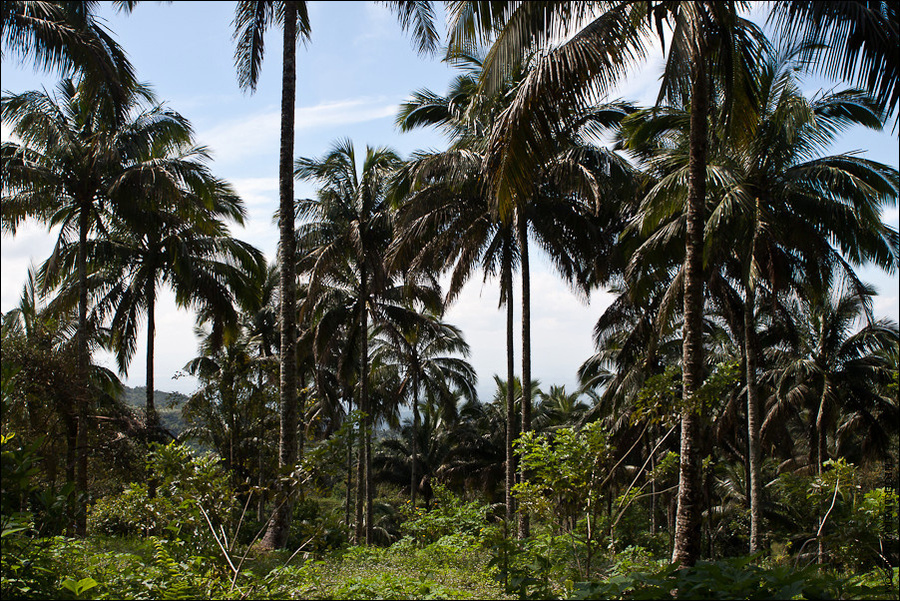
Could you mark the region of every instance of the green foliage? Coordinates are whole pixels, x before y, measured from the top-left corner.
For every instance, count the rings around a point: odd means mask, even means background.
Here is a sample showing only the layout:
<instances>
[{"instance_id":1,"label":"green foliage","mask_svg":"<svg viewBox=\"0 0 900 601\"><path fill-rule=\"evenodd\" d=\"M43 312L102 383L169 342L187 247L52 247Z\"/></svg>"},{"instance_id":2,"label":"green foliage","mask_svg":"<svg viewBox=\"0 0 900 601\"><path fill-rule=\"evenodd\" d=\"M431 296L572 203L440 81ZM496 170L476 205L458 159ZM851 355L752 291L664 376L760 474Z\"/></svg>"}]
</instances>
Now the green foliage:
<instances>
[{"instance_id":1,"label":"green foliage","mask_svg":"<svg viewBox=\"0 0 900 601\"><path fill-rule=\"evenodd\" d=\"M190 537L207 544L212 544L210 526L203 514L205 512L217 530L226 525L234 506L234 494L229 484L229 477L216 457L210 454L195 456L187 445L171 443L165 446L155 445L147 460L149 471L159 479L156 496L150 497L145 484L131 484L120 494L98 500L90 509L88 517L90 528L100 534L129 535L137 534L176 537Z\"/></svg>"},{"instance_id":2,"label":"green foliage","mask_svg":"<svg viewBox=\"0 0 900 601\"><path fill-rule=\"evenodd\" d=\"M689 568L679 568L672 564L653 570L614 576L602 582L583 582L572 584L569 599L672 599L676 598L697 599L855 599L883 598L891 592L889 587L860 584L852 579L843 578L820 572L813 566L798 571L788 566L765 568L754 564L755 555L712 562L702 561Z\"/></svg>"},{"instance_id":3,"label":"green foliage","mask_svg":"<svg viewBox=\"0 0 900 601\"><path fill-rule=\"evenodd\" d=\"M675 410L680 402L682 393L681 370L678 366L668 366L662 374L656 374L647 378L640 390L634 406L634 410L631 419L633 423L643 420L650 420L655 423L671 420L673 415L677 415Z\"/></svg>"},{"instance_id":4,"label":"green foliage","mask_svg":"<svg viewBox=\"0 0 900 601\"><path fill-rule=\"evenodd\" d=\"M884 561L884 550L898 544L898 496L896 490L881 487L863 491L860 473L857 467L842 458L825 462L825 472L816 476L780 475L772 487L780 508L787 513L805 535L799 544L789 543L787 550L799 553L803 544L809 552L819 531L831 564L856 571ZM824 518L826 525L820 526Z\"/></svg>"},{"instance_id":5,"label":"green foliage","mask_svg":"<svg viewBox=\"0 0 900 601\"><path fill-rule=\"evenodd\" d=\"M270 598L337 599L461 599L465 598L496 599L505 598L493 579L494 572L488 565L488 555L473 537L451 535L418 549L408 538L387 548L369 547L350 547L343 554L297 567L291 566L279 567L269 572L261 583L244 590L251 597Z\"/></svg>"},{"instance_id":6,"label":"green foliage","mask_svg":"<svg viewBox=\"0 0 900 601\"><path fill-rule=\"evenodd\" d=\"M571 562L584 579L590 574L594 556L597 552L600 539L610 523L601 517L603 487L607 479L611 455L607 434L601 422L593 422L578 430L571 428L561 428L550 434L531 431L524 434L514 443L522 467L528 474L528 480L516 485L513 490L522 507L550 522L556 531L565 534L564 539L571 548ZM539 557L547 557L539 552L532 561L540 563ZM559 546L555 542L547 548Z\"/></svg>"},{"instance_id":7,"label":"green foliage","mask_svg":"<svg viewBox=\"0 0 900 601\"><path fill-rule=\"evenodd\" d=\"M407 519L401 526L401 533L413 540L417 546L429 545L450 536L483 538L490 535L496 530L496 526L489 524L487 517L489 509L486 505L475 501L467 503L452 493L443 484L434 487L434 498L430 509L415 507L408 502L401 506L401 514Z\"/></svg>"}]
</instances>

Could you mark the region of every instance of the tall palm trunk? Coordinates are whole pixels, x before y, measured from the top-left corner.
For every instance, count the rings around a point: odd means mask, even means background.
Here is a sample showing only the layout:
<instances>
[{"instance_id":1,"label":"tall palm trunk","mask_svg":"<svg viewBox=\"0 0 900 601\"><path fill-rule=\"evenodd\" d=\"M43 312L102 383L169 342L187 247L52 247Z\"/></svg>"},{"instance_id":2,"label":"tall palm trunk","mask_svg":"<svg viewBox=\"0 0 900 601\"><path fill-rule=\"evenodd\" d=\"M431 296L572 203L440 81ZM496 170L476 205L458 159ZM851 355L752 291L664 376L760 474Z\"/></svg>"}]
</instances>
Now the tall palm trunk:
<instances>
[{"instance_id":1,"label":"tall palm trunk","mask_svg":"<svg viewBox=\"0 0 900 601\"><path fill-rule=\"evenodd\" d=\"M512 491L515 484L516 471L513 450L513 442L517 434L516 421L514 380L515 380L513 327L514 329L514 318L512 300L513 289L512 280L512 262L511 249L508 241L504 249L504 274L507 317L507 382L506 415L507 420L506 429L506 452L505 483L506 523L507 527L512 527L515 511L515 506Z\"/></svg>"},{"instance_id":2,"label":"tall palm trunk","mask_svg":"<svg viewBox=\"0 0 900 601\"><path fill-rule=\"evenodd\" d=\"M155 408L154 388L155 322L155 277L151 276L146 282L147 311L148 326L147 337L146 376L146 391L145 424L149 441L160 442L160 436L158 415ZM157 481L155 475L151 470L147 477L148 497L155 498L157 490Z\"/></svg>"},{"instance_id":3,"label":"tall palm trunk","mask_svg":"<svg viewBox=\"0 0 900 601\"><path fill-rule=\"evenodd\" d=\"M418 365L413 365L413 423L411 453L411 503L414 508L416 506L417 478L418 442L417 436L420 428L420 417L418 403L418 377L417 375Z\"/></svg>"},{"instance_id":4,"label":"tall palm trunk","mask_svg":"<svg viewBox=\"0 0 900 601\"><path fill-rule=\"evenodd\" d=\"M87 272L86 259L90 200L82 201L79 216L79 243L77 263L79 286L78 326L77 333L77 406L77 431L75 441L75 456L76 460L75 479L75 490L85 498L87 493L88 446L87 442L88 418L88 407L90 400L88 368L90 360L87 333ZM75 508L75 533L83 537L86 533L86 508L81 500Z\"/></svg>"},{"instance_id":5,"label":"tall palm trunk","mask_svg":"<svg viewBox=\"0 0 900 601\"><path fill-rule=\"evenodd\" d=\"M354 538L356 544L363 544L365 536L365 525L364 521L365 505L365 473L364 440L364 422L361 421L359 425L359 439L357 443L356 482L355 529Z\"/></svg>"},{"instance_id":6,"label":"tall palm trunk","mask_svg":"<svg viewBox=\"0 0 900 601\"><path fill-rule=\"evenodd\" d=\"M370 545L372 541L373 498L374 492L373 488L371 462L371 428L372 420L368 394L368 321L367 298L367 273L363 259L360 268L360 327L361 345L360 406L363 413L362 457L364 484L360 482L359 486L364 486L365 497L364 502L365 545Z\"/></svg>"},{"instance_id":7,"label":"tall palm trunk","mask_svg":"<svg viewBox=\"0 0 900 601\"><path fill-rule=\"evenodd\" d=\"M690 130L689 183L686 213L686 252L684 270L683 380L684 407L682 411L678 497L672 561L683 566L693 565L699 557L700 548L699 465L697 454L697 442L701 409L696 394L702 382L703 357L702 340L703 286L702 252L703 246L703 207L706 195L707 115L709 102L706 61L706 53L703 48L698 48L692 67Z\"/></svg>"},{"instance_id":8,"label":"tall palm trunk","mask_svg":"<svg viewBox=\"0 0 900 601\"><path fill-rule=\"evenodd\" d=\"M759 548L759 526L761 510L761 486L760 413L757 378L758 360L758 348L754 317L755 291L751 283L747 288L747 296L744 309L745 350L746 360L748 446L750 530L749 553L755 553Z\"/></svg>"},{"instance_id":9,"label":"tall palm trunk","mask_svg":"<svg viewBox=\"0 0 900 601\"><path fill-rule=\"evenodd\" d=\"M352 497L352 464L354 440L354 431L352 428L348 431L346 477L346 491L345 514L345 523L349 533L351 521L350 521ZM352 394L348 400L348 418L352 410Z\"/></svg>"},{"instance_id":10,"label":"tall palm trunk","mask_svg":"<svg viewBox=\"0 0 900 601\"><path fill-rule=\"evenodd\" d=\"M296 288L294 258L296 245L294 227L293 188L294 128L296 72L296 26L297 16L295 2L285 1L284 6L283 43L283 61L279 174L280 286L281 290L280 309L280 424L279 469L287 469L296 462L296 437L297 425L296 402L296 343L295 308ZM289 484L282 484L271 521L262 542L265 548L282 548L287 542L292 513L291 490Z\"/></svg>"},{"instance_id":11,"label":"tall palm trunk","mask_svg":"<svg viewBox=\"0 0 900 601\"><path fill-rule=\"evenodd\" d=\"M157 429L159 425L158 415L155 407L154 388L155 390L154 376L155 332L155 277L149 277L146 286L147 310L147 345L146 368L146 405L145 412L146 426L151 440L155 440L158 435Z\"/></svg>"},{"instance_id":12,"label":"tall palm trunk","mask_svg":"<svg viewBox=\"0 0 900 601\"><path fill-rule=\"evenodd\" d=\"M530 274L528 244L528 225L524 207L520 207L517 223L521 256L522 288L522 367L521 432L525 433L531 430L531 413L532 409L531 384L530 289ZM528 513L524 509L519 513L518 530L518 538L523 539L529 536L530 526ZM521 481L525 482L526 474L523 467L520 474Z\"/></svg>"}]
</instances>

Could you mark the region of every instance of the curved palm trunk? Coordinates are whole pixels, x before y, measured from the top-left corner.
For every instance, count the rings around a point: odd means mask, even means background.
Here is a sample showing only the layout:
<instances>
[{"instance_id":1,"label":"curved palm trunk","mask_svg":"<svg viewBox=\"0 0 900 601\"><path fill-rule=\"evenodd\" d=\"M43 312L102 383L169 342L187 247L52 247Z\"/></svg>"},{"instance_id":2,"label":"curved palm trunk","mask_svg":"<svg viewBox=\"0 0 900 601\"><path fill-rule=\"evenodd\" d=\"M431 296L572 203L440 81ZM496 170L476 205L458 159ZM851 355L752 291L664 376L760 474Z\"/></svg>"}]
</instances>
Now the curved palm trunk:
<instances>
[{"instance_id":1,"label":"curved palm trunk","mask_svg":"<svg viewBox=\"0 0 900 601\"><path fill-rule=\"evenodd\" d=\"M697 453L697 441L701 408L695 395L702 383L703 354L702 343L703 284L702 277L703 210L706 188L705 174L707 149L707 136L708 88L705 52L701 49L692 66L689 175L689 186L686 213L686 253L684 269L683 383L684 408L681 417L681 434L678 496L672 562L685 566L693 565L699 557L700 550L699 463Z\"/></svg>"},{"instance_id":2,"label":"curved palm trunk","mask_svg":"<svg viewBox=\"0 0 900 601\"><path fill-rule=\"evenodd\" d=\"M522 284L522 372L521 429L522 433L531 431L532 400L531 395L530 302L530 274L528 244L528 225L523 207L519 212L519 218L517 223L521 257ZM527 538L530 532L529 515L523 509L518 516L518 537L522 539ZM520 480L524 482L526 477L525 469L521 469Z\"/></svg>"},{"instance_id":3,"label":"curved palm trunk","mask_svg":"<svg viewBox=\"0 0 900 601\"><path fill-rule=\"evenodd\" d=\"M506 512L505 516L507 527L511 527L515 513L515 505L512 490L515 484L515 458L513 452L513 441L517 436L514 382L515 378L514 369L514 342L513 337L514 319L512 301L513 290L511 268L512 261L511 250L508 243L504 250L505 272L506 303L507 317L507 359L506 438L505 492Z\"/></svg>"},{"instance_id":4,"label":"curved palm trunk","mask_svg":"<svg viewBox=\"0 0 900 601\"><path fill-rule=\"evenodd\" d=\"M296 289L294 259L296 242L294 228L293 189L293 162L296 71L296 2L286 1L284 9L283 40L283 60L279 179L280 281L281 287L280 312L281 329L280 336L280 425L279 468L283 469L293 465L296 460L297 411L296 406L296 343L295 307ZM281 548L286 544L291 520L292 506L290 485L281 485L275 510L261 544L266 548Z\"/></svg>"},{"instance_id":5,"label":"curved palm trunk","mask_svg":"<svg viewBox=\"0 0 900 601\"><path fill-rule=\"evenodd\" d=\"M761 486L760 471L761 467L760 432L761 427L757 377L758 359L757 353L758 347L754 319L755 293L752 286L748 286L744 310L745 350L746 360L748 448L749 486L750 531L749 551L751 555L759 549L759 528L761 509Z\"/></svg>"}]
</instances>

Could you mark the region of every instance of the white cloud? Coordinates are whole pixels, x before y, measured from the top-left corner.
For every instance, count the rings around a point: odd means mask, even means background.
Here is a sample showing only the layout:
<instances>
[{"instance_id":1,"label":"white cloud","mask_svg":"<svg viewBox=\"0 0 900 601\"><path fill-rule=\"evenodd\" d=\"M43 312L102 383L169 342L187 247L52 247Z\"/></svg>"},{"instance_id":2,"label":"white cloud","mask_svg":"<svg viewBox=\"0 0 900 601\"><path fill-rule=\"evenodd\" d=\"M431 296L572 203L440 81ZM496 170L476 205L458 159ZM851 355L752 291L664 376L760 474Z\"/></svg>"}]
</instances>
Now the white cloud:
<instances>
[{"instance_id":1,"label":"white cloud","mask_svg":"<svg viewBox=\"0 0 900 601\"><path fill-rule=\"evenodd\" d=\"M531 304L532 378L540 380L543 388L548 388L552 384L564 384L571 391L577 387L577 369L593 352L592 332L594 324L602 312L611 302L612 296L602 292L595 292L587 305L578 299L556 275L537 264L532 269ZM483 401L490 400L494 390L493 375L506 379L506 308L498 308L499 282L493 278L482 285L483 276L480 271L474 274L457 301L447 313L446 320L460 328L473 351L469 359L477 371L479 379L478 392ZM515 284L514 321L515 374L521 378L521 288L518 278Z\"/></svg>"},{"instance_id":2,"label":"white cloud","mask_svg":"<svg viewBox=\"0 0 900 601\"><path fill-rule=\"evenodd\" d=\"M893 295L887 295L881 294L875 297L873 303L873 312L877 318L889 318L896 322L900 322L900 298L896 293L896 288Z\"/></svg>"},{"instance_id":3,"label":"white cloud","mask_svg":"<svg viewBox=\"0 0 900 601\"><path fill-rule=\"evenodd\" d=\"M264 112L227 122L198 134L198 140L212 149L214 158L219 162L235 161L260 154L277 155L280 130L280 111L271 109ZM349 100L325 102L311 107L301 107L297 109L295 117L295 132L306 130L355 124L394 116L397 111L397 104L382 97L373 98L363 97Z\"/></svg>"},{"instance_id":4,"label":"white cloud","mask_svg":"<svg viewBox=\"0 0 900 601\"><path fill-rule=\"evenodd\" d=\"M162 289L159 294L155 313L156 321L156 329L154 363L154 389L169 392L175 391L190 394L197 388L197 380L189 376L175 378L174 375L181 371L185 364L197 355L198 341L193 331L194 321L194 312L176 307L173 293L167 289ZM147 333L145 320L138 333L138 344L127 375L121 378L129 386L144 386L146 382L146 341ZM107 353L101 353L94 359L117 372L114 356Z\"/></svg>"}]
</instances>

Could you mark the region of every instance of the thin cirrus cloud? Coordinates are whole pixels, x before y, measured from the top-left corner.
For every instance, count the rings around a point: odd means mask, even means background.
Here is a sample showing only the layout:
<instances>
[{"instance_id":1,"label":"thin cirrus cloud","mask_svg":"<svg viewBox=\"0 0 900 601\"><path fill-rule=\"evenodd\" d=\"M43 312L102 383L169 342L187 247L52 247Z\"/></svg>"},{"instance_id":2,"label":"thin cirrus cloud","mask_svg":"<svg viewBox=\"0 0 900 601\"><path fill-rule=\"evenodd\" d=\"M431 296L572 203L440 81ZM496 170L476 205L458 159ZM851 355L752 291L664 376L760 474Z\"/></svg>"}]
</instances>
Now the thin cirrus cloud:
<instances>
[{"instance_id":1,"label":"thin cirrus cloud","mask_svg":"<svg viewBox=\"0 0 900 601\"><path fill-rule=\"evenodd\" d=\"M269 110L263 113L232 120L200 133L197 138L212 149L217 162L231 162L262 154L277 154L278 146L277 142L280 132L280 110ZM366 122L393 116L397 113L397 103L388 101L385 97L363 97L342 101L324 102L314 106L297 108L295 119L295 131L335 127Z\"/></svg>"}]
</instances>

